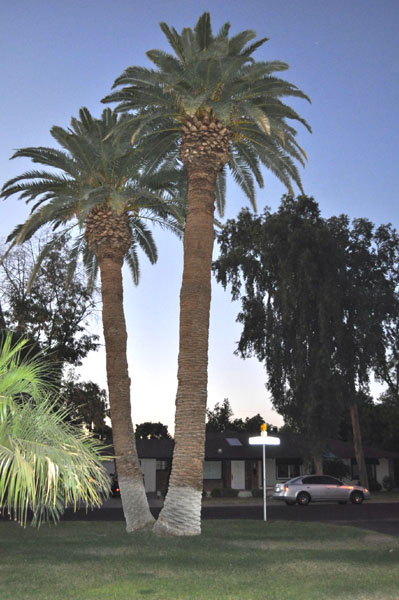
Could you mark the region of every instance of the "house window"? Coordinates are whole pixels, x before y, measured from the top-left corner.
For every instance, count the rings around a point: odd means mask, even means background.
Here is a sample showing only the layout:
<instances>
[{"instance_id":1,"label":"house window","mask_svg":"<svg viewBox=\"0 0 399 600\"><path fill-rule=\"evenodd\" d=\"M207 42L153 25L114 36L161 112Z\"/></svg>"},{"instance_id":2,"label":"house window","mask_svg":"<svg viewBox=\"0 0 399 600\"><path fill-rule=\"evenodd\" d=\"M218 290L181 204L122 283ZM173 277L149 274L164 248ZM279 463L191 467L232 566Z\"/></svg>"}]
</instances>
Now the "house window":
<instances>
[{"instance_id":1,"label":"house window","mask_svg":"<svg viewBox=\"0 0 399 600\"><path fill-rule=\"evenodd\" d=\"M284 479L286 480L291 479L300 475L301 468L300 464L292 463L285 461L280 461L276 460L276 479Z\"/></svg>"},{"instance_id":2,"label":"house window","mask_svg":"<svg viewBox=\"0 0 399 600\"><path fill-rule=\"evenodd\" d=\"M203 471L203 479L222 479L222 461L205 461Z\"/></svg>"},{"instance_id":3,"label":"house window","mask_svg":"<svg viewBox=\"0 0 399 600\"><path fill-rule=\"evenodd\" d=\"M156 463L156 470L167 470L169 466L169 461L165 460L157 460Z\"/></svg>"}]
</instances>

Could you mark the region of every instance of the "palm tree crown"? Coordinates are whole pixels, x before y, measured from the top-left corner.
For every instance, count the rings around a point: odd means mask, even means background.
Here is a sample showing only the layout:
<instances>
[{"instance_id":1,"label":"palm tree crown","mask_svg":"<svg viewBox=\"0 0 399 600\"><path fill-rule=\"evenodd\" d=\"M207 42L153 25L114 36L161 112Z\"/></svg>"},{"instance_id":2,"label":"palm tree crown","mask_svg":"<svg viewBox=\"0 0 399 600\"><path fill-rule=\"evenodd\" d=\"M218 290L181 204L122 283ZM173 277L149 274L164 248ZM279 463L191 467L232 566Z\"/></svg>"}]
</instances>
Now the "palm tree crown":
<instances>
[{"instance_id":1,"label":"palm tree crown","mask_svg":"<svg viewBox=\"0 0 399 600\"><path fill-rule=\"evenodd\" d=\"M85 107L79 111L79 119L72 118L69 130L54 126L50 132L62 149L43 147L29 147L16 151L11 158L26 157L51 169L28 171L4 183L1 195L4 199L16 194L28 203L34 202L31 215L25 223L16 227L7 240L18 244L28 239L46 224L52 224L54 231L61 227L63 232L78 227L71 255L70 270L71 276L81 253L92 284L98 268L98 261L103 254L117 253L124 257L130 268L136 284L139 278L138 246L142 249L153 264L158 257L152 234L145 222L150 221L179 233L179 208L172 196L174 184L159 173L154 177L145 179L140 173L142 165L138 152L132 152L129 136L121 134L116 141L112 135L114 130L126 117L119 117L109 109L104 110L100 119L95 119ZM54 242L50 241L44 248L40 258L42 260Z\"/></svg>"},{"instance_id":2,"label":"palm tree crown","mask_svg":"<svg viewBox=\"0 0 399 600\"><path fill-rule=\"evenodd\" d=\"M133 132L133 140L141 140L149 153L154 167L162 160L178 154L186 167L205 158L218 172L227 162L235 179L241 186L254 205L255 198L253 177L263 187L260 165L267 167L282 181L292 194L292 180L302 189L300 178L295 161L303 165L306 155L296 140L296 131L287 121L297 120L310 130L309 125L289 106L282 101L283 97L308 98L296 86L273 75L288 68L287 64L279 61L255 62L251 54L267 40L267 37L250 44L257 34L249 29L229 38L230 24L224 24L216 36L212 33L209 13L203 13L194 29L184 28L181 34L164 23L160 25L176 55L153 49L146 54L156 66L157 71L135 66L127 68L115 82L113 87L124 86L107 96L102 102L119 102L116 111L121 112L133 111L129 121L124 122Z\"/></svg>"}]
</instances>

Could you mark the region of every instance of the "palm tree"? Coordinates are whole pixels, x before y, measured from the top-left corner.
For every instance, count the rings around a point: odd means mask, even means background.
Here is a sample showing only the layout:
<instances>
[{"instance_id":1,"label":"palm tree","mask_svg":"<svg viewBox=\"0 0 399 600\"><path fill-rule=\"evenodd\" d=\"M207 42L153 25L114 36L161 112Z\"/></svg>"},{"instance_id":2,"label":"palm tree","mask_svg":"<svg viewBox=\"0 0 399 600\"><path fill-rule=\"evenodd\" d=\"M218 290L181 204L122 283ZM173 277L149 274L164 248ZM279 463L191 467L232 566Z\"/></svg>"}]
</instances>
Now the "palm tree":
<instances>
[{"instance_id":1,"label":"palm tree","mask_svg":"<svg viewBox=\"0 0 399 600\"><path fill-rule=\"evenodd\" d=\"M33 513L32 524L39 525L42 520L48 517L57 520L67 505L72 504L75 508L81 500L88 506L100 506L104 497L108 496L110 484L109 476L101 463L100 451L102 446L91 437L85 435L82 429L72 425L66 421L67 413L56 408L49 395L51 391L44 363L32 356L22 359L21 354L27 341L23 339L13 345L10 334L2 337L0 348L0 505L6 508L9 514L23 525L27 522L29 508Z\"/></svg>"},{"instance_id":2,"label":"palm tree","mask_svg":"<svg viewBox=\"0 0 399 600\"><path fill-rule=\"evenodd\" d=\"M211 294L211 263L214 235L214 217L216 182L227 166L254 206L255 204L254 179L262 187L261 165L268 168L292 191L291 180L302 189L295 160L304 165L305 154L296 141L296 131L286 120L297 120L309 128L305 121L280 99L286 96L306 98L305 94L293 85L274 76L273 72L286 70L289 66L281 62L255 62L250 55L265 42L267 38L248 44L257 35L252 31L244 31L229 39L229 23L224 24L215 37L212 32L209 13L203 13L194 29L184 28L181 34L162 23L161 27L175 55L158 50L147 51L147 56L156 65L156 70L130 66L115 82L114 87L123 86L105 98L103 102L119 102L116 111L131 114L123 126L130 126L132 141L147 149L155 169L163 160L178 156L187 173L187 214L184 238L184 267L180 301L180 337L175 425L175 448L168 495L154 530L160 534L199 535L206 410L209 315Z\"/></svg>"},{"instance_id":3,"label":"palm tree","mask_svg":"<svg viewBox=\"0 0 399 600\"><path fill-rule=\"evenodd\" d=\"M127 531L143 528L153 522L146 496L136 449L131 417L130 388L126 351L127 336L123 305L122 264L126 261L137 284L139 276L138 248L142 249L153 264L158 257L152 234L144 221L149 220L178 233L179 228L176 204L166 193L163 198L153 192L160 182L165 185L165 177L160 173L146 180L140 177L141 165L139 154L131 150L130 137L122 134L115 138L111 134L123 119L108 109L104 110L100 119L95 119L86 108L81 108L78 119L72 118L70 130L54 126L50 132L63 149L32 147L19 150L12 157L26 157L51 169L26 172L4 184L1 195L5 198L17 194L28 202L35 201L28 221L16 227L7 240L19 245L29 238L43 225L52 224L55 231L60 230L62 234L77 227L77 233L70 257L69 274L72 275L80 254L89 274L90 285L93 286L98 267L101 275L102 315L106 354L106 366L116 462ZM38 265L51 248L51 241L44 248L39 257Z\"/></svg>"}]
</instances>

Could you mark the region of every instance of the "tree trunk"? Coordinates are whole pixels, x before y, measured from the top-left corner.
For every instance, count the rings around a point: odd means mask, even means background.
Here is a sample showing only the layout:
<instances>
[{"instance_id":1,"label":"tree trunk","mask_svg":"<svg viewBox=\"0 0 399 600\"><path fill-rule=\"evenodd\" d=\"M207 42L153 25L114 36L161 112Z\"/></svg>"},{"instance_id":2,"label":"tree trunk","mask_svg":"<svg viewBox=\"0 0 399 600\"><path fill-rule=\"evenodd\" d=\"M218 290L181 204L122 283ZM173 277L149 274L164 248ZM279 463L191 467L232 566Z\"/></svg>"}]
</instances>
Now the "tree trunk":
<instances>
[{"instance_id":1,"label":"tree trunk","mask_svg":"<svg viewBox=\"0 0 399 600\"><path fill-rule=\"evenodd\" d=\"M151 525L154 521L149 508L137 453L131 416L130 387L126 352L127 336L123 306L122 261L110 256L99 259L101 278L102 302L102 312L106 354L106 365L112 425L112 431L118 477L123 509L126 522L126 531L131 532Z\"/></svg>"},{"instance_id":2,"label":"tree trunk","mask_svg":"<svg viewBox=\"0 0 399 600\"><path fill-rule=\"evenodd\" d=\"M203 484L203 466L205 442L209 322L211 294L211 269L214 234L213 222L216 179L216 170L196 167L188 168L188 208L184 239L184 260L183 277L180 298L180 319L178 377L175 420L175 443L169 487L164 506L154 527L154 532L160 535L197 535L201 533L201 507Z\"/></svg>"},{"instance_id":3,"label":"tree trunk","mask_svg":"<svg viewBox=\"0 0 399 600\"><path fill-rule=\"evenodd\" d=\"M321 452L317 452L312 455L315 471L316 475L322 475L323 473L323 460Z\"/></svg>"},{"instance_id":4,"label":"tree trunk","mask_svg":"<svg viewBox=\"0 0 399 600\"><path fill-rule=\"evenodd\" d=\"M352 426L354 447L356 460L358 467L360 484L364 487L369 487L368 477L367 472L361 438L361 434L357 404L356 399L350 407L350 411Z\"/></svg>"}]
</instances>

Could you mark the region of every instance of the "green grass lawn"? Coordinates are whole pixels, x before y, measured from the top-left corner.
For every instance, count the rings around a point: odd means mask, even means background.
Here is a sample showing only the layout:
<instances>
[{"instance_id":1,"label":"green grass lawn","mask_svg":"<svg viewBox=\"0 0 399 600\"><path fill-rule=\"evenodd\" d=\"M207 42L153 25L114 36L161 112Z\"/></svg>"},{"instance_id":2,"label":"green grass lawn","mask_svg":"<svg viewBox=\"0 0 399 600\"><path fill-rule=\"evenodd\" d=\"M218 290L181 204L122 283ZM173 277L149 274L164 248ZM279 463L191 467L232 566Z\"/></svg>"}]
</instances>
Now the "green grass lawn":
<instances>
[{"instance_id":1,"label":"green grass lawn","mask_svg":"<svg viewBox=\"0 0 399 600\"><path fill-rule=\"evenodd\" d=\"M372 600L399 600L399 539L356 528L312 523L244 521L229 521L204 521L202 536L192 538L157 538L147 531L127 535L121 522L66 522L56 526L43 526L40 530L24 529L11 522L0 522L0 600L133 600L137 599L182 600Z\"/></svg>"}]
</instances>

